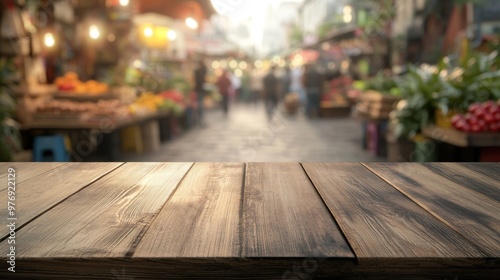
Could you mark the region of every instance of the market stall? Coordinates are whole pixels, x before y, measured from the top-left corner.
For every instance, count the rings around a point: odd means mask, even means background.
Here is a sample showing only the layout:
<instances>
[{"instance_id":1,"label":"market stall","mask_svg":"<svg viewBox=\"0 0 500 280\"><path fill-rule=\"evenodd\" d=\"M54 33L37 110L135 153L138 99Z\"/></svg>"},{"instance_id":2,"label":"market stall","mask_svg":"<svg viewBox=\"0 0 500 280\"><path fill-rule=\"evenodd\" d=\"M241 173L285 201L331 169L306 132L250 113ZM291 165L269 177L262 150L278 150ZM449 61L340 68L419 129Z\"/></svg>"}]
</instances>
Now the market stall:
<instances>
[{"instance_id":1,"label":"market stall","mask_svg":"<svg viewBox=\"0 0 500 280\"><path fill-rule=\"evenodd\" d=\"M488 161L498 161L500 152L500 97L498 90L500 78L498 52L488 54L471 52L462 59L453 59L446 57L439 62L438 66L424 65L418 67L410 67L407 73L401 76L380 75L364 85L364 91L357 106L358 115L369 121L369 126L364 128L373 139L370 130L378 131L375 135L386 137L388 144L388 157L390 161L457 161L461 162ZM369 128L379 116L384 116L385 131L379 127ZM374 98L378 98L379 102L374 103Z\"/></svg>"},{"instance_id":2,"label":"market stall","mask_svg":"<svg viewBox=\"0 0 500 280\"><path fill-rule=\"evenodd\" d=\"M161 142L168 141L193 124L192 108L196 105L189 80L191 69L186 66L185 55L182 51L182 33L175 21L151 16L139 17L135 14L135 1L105 1L92 5L85 1L38 4L33 1L22 2L8 1L2 7L2 23L9 22L9 28L19 31L17 36L31 38L27 51L16 51L2 43L1 63L2 83L2 125L4 113L8 111L9 134L0 138L2 151L33 151L27 161L119 161L125 153L144 153L158 150ZM35 19L41 16L48 16L47 24L41 26ZM2 160L12 160L13 155L2 152Z\"/></svg>"}]
</instances>

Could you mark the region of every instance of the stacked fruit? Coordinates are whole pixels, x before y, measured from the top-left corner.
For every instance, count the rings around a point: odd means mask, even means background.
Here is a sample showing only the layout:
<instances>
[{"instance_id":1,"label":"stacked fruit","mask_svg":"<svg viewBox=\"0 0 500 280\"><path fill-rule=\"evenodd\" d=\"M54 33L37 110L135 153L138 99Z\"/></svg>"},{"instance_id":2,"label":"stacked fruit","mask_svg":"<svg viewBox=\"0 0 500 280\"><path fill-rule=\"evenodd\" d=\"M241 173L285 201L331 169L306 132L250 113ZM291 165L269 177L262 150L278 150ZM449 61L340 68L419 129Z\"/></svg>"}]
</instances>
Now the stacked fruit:
<instances>
[{"instance_id":1,"label":"stacked fruit","mask_svg":"<svg viewBox=\"0 0 500 280\"><path fill-rule=\"evenodd\" d=\"M83 94L96 95L108 93L109 89L108 85L92 80L85 82L80 81L78 75L73 72L68 72L62 77L56 79L55 83L59 91L66 93Z\"/></svg>"},{"instance_id":2,"label":"stacked fruit","mask_svg":"<svg viewBox=\"0 0 500 280\"><path fill-rule=\"evenodd\" d=\"M177 116L182 114L185 109L186 98L185 97L180 91L174 90L171 90L163 92L158 95L164 99L162 106L161 104L161 109L170 112L175 115Z\"/></svg>"},{"instance_id":3,"label":"stacked fruit","mask_svg":"<svg viewBox=\"0 0 500 280\"><path fill-rule=\"evenodd\" d=\"M468 107L468 112L464 115L460 114L453 116L452 120L452 124L455 129L466 132L500 132L500 104L496 104L494 101L488 101L482 104L478 103L475 103Z\"/></svg>"},{"instance_id":4,"label":"stacked fruit","mask_svg":"<svg viewBox=\"0 0 500 280\"><path fill-rule=\"evenodd\" d=\"M157 112L160 106L163 104L164 100L159 96L152 93L144 93L138 98L137 98L135 102L129 106L129 110L131 114L137 115L141 115L153 113Z\"/></svg>"}]
</instances>

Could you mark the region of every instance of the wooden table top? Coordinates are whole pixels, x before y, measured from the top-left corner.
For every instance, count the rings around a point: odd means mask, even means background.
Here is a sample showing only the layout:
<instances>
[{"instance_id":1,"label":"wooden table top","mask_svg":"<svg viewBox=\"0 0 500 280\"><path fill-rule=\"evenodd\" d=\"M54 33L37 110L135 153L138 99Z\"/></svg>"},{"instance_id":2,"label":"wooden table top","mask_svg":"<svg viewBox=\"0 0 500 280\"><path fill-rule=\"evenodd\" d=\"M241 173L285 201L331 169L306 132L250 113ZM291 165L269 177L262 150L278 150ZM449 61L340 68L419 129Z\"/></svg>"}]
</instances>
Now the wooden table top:
<instances>
[{"instance_id":1,"label":"wooden table top","mask_svg":"<svg viewBox=\"0 0 500 280\"><path fill-rule=\"evenodd\" d=\"M4 223L15 222L14 245L9 243L13 234L6 225L0 227L2 262L1 279L40 279L116 279L191 278L297 279L342 277L348 279L495 279L500 273L500 163L439 163L427 164L403 163L100 163L0 163L0 194L7 201L9 168L15 169L15 213L8 212L7 203L2 203L0 214ZM11 245L15 247L15 273L8 271L7 253L12 251Z\"/></svg>"},{"instance_id":2,"label":"wooden table top","mask_svg":"<svg viewBox=\"0 0 500 280\"><path fill-rule=\"evenodd\" d=\"M71 119L66 119L63 117L57 118L56 114L52 120L38 120L28 123L22 125L21 129L26 130L38 129L45 130L62 130L85 129L93 129L105 131L111 131L129 126L137 125L146 122L170 116L169 112L158 112L142 116L133 117L121 120L122 119L105 117L95 118L90 121L86 121Z\"/></svg>"}]
</instances>

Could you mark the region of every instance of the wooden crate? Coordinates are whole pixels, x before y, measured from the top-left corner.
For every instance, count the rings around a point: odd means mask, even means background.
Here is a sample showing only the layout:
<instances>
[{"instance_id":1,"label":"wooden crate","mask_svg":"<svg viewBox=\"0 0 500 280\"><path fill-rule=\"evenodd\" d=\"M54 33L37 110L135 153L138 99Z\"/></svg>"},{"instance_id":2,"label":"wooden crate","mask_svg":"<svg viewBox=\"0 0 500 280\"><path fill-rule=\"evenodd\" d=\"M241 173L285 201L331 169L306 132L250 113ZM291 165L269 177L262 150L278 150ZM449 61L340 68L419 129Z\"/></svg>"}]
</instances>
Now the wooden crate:
<instances>
[{"instance_id":1,"label":"wooden crate","mask_svg":"<svg viewBox=\"0 0 500 280\"><path fill-rule=\"evenodd\" d=\"M359 115L362 116L373 119L389 119L389 116L395 106L400 99L397 97L386 95L373 91L369 91L362 94L356 106Z\"/></svg>"},{"instance_id":2,"label":"wooden crate","mask_svg":"<svg viewBox=\"0 0 500 280\"><path fill-rule=\"evenodd\" d=\"M329 102L321 102L319 114L321 118L330 118L347 117L351 115L351 106L347 105L336 105Z\"/></svg>"}]
</instances>

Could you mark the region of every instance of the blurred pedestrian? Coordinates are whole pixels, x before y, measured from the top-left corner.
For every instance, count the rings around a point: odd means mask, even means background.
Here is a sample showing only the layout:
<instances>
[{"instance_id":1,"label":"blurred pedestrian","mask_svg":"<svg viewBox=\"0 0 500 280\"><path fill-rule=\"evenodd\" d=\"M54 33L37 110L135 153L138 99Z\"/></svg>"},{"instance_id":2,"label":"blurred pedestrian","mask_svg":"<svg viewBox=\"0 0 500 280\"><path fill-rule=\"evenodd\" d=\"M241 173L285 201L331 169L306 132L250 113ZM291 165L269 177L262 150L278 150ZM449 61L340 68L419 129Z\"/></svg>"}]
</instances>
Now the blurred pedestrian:
<instances>
[{"instance_id":1,"label":"blurred pedestrian","mask_svg":"<svg viewBox=\"0 0 500 280\"><path fill-rule=\"evenodd\" d=\"M224 114L227 116L229 109L229 101L230 93L232 89L232 82L230 77L230 73L226 70L225 69L219 77L216 84L218 88L219 92L222 96L222 102Z\"/></svg>"},{"instance_id":2,"label":"blurred pedestrian","mask_svg":"<svg viewBox=\"0 0 500 280\"><path fill-rule=\"evenodd\" d=\"M304 107L307 105L307 100L303 83L302 78L303 77L302 68L299 67L295 68L291 71L291 91L298 94L301 102Z\"/></svg>"},{"instance_id":3,"label":"blurred pedestrian","mask_svg":"<svg viewBox=\"0 0 500 280\"><path fill-rule=\"evenodd\" d=\"M238 99L240 98L241 80L234 72L231 72L229 77L230 77L232 88L230 92L230 101L233 102Z\"/></svg>"},{"instance_id":4,"label":"blurred pedestrian","mask_svg":"<svg viewBox=\"0 0 500 280\"><path fill-rule=\"evenodd\" d=\"M279 92L279 81L275 74L276 68L274 65L270 70L268 74L264 78L264 82L263 80L264 85L265 103L268 116L269 120L271 120L273 115L274 111L278 104Z\"/></svg>"},{"instance_id":5,"label":"blurred pedestrian","mask_svg":"<svg viewBox=\"0 0 500 280\"><path fill-rule=\"evenodd\" d=\"M203 61L204 60L200 60L194 74L195 78L195 91L197 95L198 111L198 116L199 122L201 125L205 125L204 114L204 108L205 90L204 86L206 81L207 72L207 68Z\"/></svg>"},{"instance_id":6,"label":"blurred pedestrian","mask_svg":"<svg viewBox=\"0 0 500 280\"><path fill-rule=\"evenodd\" d=\"M257 105L258 102L261 97L263 89L263 83L261 73L259 69L255 68L252 70L251 77L251 102Z\"/></svg>"},{"instance_id":7,"label":"blurred pedestrian","mask_svg":"<svg viewBox=\"0 0 500 280\"><path fill-rule=\"evenodd\" d=\"M249 103L250 101L250 97L251 95L250 90L251 76L249 71L244 70L243 73L242 80L241 78L242 84L241 89L242 101L246 103Z\"/></svg>"},{"instance_id":8,"label":"blurred pedestrian","mask_svg":"<svg viewBox=\"0 0 500 280\"><path fill-rule=\"evenodd\" d=\"M314 65L308 64L305 68L305 72L303 76L303 83L306 91L307 97L307 108L306 112L308 117L319 116L321 97L323 90L324 77L317 71Z\"/></svg>"},{"instance_id":9,"label":"blurred pedestrian","mask_svg":"<svg viewBox=\"0 0 500 280\"><path fill-rule=\"evenodd\" d=\"M291 70L289 66L286 66L284 70L284 73L282 77L281 78L281 83L280 87L281 93L280 99L283 100L286 96L288 94L291 92L291 85L292 79L291 74Z\"/></svg>"}]
</instances>

